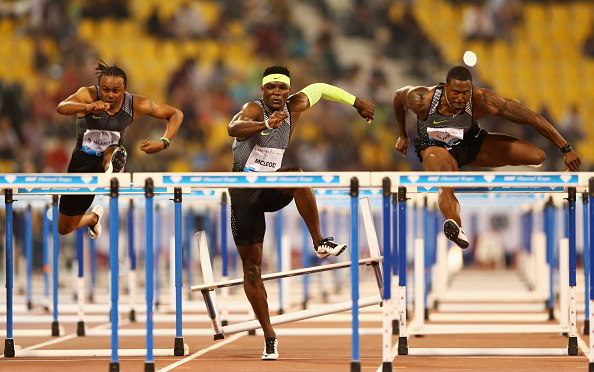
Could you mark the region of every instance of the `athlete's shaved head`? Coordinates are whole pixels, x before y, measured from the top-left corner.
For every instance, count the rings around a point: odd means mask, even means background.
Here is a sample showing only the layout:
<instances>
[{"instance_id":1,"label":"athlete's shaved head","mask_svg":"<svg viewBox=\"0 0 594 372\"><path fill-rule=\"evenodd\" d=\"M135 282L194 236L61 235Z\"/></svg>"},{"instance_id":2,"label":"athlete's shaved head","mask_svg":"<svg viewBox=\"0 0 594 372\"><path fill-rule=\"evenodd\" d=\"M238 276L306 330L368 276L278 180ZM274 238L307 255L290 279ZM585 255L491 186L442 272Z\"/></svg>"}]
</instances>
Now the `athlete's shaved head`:
<instances>
[{"instance_id":1,"label":"athlete's shaved head","mask_svg":"<svg viewBox=\"0 0 594 372\"><path fill-rule=\"evenodd\" d=\"M280 74L285 75L290 78L290 72L287 67L281 66L271 66L267 68L266 68L263 74L263 77L265 77L272 74Z\"/></svg>"},{"instance_id":2,"label":"athlete's shaved head","mask_svg":"<svg viewBox=\"0 0 594 372\"><path fill-rule=\"evenodd\" d=\"M470 72L466 67L462 66L453 66L448 72L446 76L446 83L450 84L451 80L468 81L472 82L472 76Z\"/></svg>"}]
</instances>

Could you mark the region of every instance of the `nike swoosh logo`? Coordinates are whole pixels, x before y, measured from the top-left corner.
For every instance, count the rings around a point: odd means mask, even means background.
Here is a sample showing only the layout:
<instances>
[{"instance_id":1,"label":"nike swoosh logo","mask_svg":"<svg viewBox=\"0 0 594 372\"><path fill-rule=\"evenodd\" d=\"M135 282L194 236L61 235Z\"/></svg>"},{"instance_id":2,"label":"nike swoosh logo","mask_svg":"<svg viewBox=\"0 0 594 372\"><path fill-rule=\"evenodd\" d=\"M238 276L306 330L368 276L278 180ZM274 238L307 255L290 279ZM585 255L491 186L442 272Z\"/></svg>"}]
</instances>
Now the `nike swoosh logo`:
<instances>
[{"instance_id":1,"label":"nike swoosh logo","mask_svg":"<svg viewBox=\"0 0 594 372\"><path fill-rule=\"evenodd\" d=\"M478 137L482 130L482 128L479 128L479 130L475 136L475 138L479 138Z\"/></svg>"},{"instance_id":2,"label":"nike swoosh logo","mask_svg":"<svg viewBox=\"0 0 594 372\"><path fill-rule=\"evenodd\" d=\"M268 135L271 133L265 133L265 131L263 131L262 130L261 135L266 136L264 135Z\"/></svg>"},{"instance_id":3,"label":"nike swoosh logo","mask_svg":"<svg viewBox=\"0 0 594 372\"><path fill-rule=\"evenodd\" d=\"M101 119L101 116L97 116L93 115L91 116L95 119Z\"/></svg>"},{"instance_id":4,"label":"nike swoosh logo","mask_svg":"<svg viewBox=\"0 0 594 372\"><path fill-rule=\"evenodd\" d=\"M437 124L447 121L447 119L440 121L433 121L433 124Z\"/></svg>"}]
</instances>

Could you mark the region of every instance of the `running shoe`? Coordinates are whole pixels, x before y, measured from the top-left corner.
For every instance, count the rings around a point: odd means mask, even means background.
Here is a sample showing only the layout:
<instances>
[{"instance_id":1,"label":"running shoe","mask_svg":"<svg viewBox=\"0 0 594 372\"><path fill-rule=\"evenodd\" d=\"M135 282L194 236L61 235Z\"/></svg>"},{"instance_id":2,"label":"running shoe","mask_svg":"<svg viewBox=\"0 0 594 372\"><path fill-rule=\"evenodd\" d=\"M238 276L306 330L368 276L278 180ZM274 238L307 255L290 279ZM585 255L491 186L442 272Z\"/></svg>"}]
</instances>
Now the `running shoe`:
<instances>
[{"instance_id":1,"label":"running shoe","mask_svg":"<svg viewBox=\"0 0 594 372\"><path fill-rule=\"evenodd\" d=\"M265 340L265 345L264 350L262 354L262 360L275 360L279 357L278 348L278 339L275 337L266 337Z\"/></svg>"},{"instance_id":2,"label":"running shoe","mask_svg":"<svg viewBox=\"0 0 594 372\"><path fill-rule=\"evenodd\" d=\"M123 147L117 147L112 154L109 164L105 173L119 173L123 171L126 164L127 157L127 153Z\"/></svg>"},{"instance_id":3,"label":"running shoe","mask_svg":"<svg viewBox=\"0 0 594 372\"><path fill-rule=\"evenodd\" d=\"M332 255L337 256L343 252L346 248L346 244L338 244L333 241L333 237L329 237L320 241L317 248L315 250L317 257L321 259L327 257L328 255Z\"/></svg>"},{"instance_id":4,"label":"running shoe","mask_svg":"<svg viewBox=\"0 0 594 372\"><path fill-rule=\"evenodd\" d=\"M102 229L100 221L104 211L103 207L99 205L96 205L96 206L92 208L91 212L96 214L98 218L97 223L93 226L89 226L88 231L90 237L95 240L96 239L100 236Z\"/></svg>"},{"instance_id":5,"label":"running shoe","mask_svg":"<svg viewBox=\"0 0 594 372\"><path fill-rule=\"evenodd\" d=\"M459 227L455 221L451 219L447 219L444 223L443 227L445 236L450 240L459 246L460 248L465 249L469 247L469 241L465 233L461 227Z\"/></svg>"}]
</instances>

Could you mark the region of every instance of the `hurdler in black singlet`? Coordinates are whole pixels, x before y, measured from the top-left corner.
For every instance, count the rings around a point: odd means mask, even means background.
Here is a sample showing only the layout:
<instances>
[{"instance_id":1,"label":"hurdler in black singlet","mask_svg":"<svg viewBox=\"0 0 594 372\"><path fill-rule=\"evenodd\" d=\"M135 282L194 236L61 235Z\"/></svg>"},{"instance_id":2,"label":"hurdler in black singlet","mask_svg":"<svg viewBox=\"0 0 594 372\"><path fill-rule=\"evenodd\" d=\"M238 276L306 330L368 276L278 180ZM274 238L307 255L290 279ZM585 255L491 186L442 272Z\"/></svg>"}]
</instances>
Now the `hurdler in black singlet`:
<instances>
[{"instance_id":1,"label":"hurdler in black singlet","mask_svg":"<svg viewBox=\"0 0 594 372\"><path fill-rule=\"evenodd\" d=\"M440 100L444 92L444 83L440 83L435 89L428 114L424 119L417 117L417 128L418 138L414 139L415 149L420 161L422 161L421 151L431 146L440 146L446 148L455 159L460 167L473 161L479 152L487 132L478 125L478 122L473 121L473 107L472 94L463 112L454 116L445 116L438 111Z\"/></svg>"}]
</instances>

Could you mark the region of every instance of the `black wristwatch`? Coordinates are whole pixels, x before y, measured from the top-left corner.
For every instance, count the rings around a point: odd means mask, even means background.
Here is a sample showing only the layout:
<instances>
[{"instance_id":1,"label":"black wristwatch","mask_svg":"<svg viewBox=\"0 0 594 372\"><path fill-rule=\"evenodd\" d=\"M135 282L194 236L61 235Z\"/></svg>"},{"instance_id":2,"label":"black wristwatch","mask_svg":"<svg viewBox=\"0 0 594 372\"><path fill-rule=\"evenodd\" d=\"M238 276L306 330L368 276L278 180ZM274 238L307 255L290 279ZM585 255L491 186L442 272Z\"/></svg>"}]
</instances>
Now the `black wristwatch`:
<instances>
[{"instance_id":1,"label":"black wristwatch","mask_svg":"<svg viewBox=\"0 0 594 372\"><path fill-rule=\"evenodd\" d=\"M159 140L164 143L164 149L168 149L169 145L170 147L170 142L168 138L163 137Z\"/></svg>"},{"instance_id":2,"label":"black wristwatch","mask_svg":"<svg viewBox=\"0 0 594 372\"><path fill-rule=\"evenodd\" d=\"M560 151L565 154L566 153L568 153L572 151L572 148L570 144L568 142L567 144L560 148Z\"/></svg>"}]
</instances>

